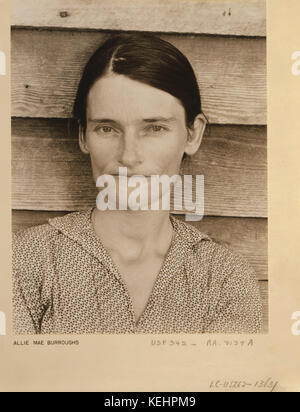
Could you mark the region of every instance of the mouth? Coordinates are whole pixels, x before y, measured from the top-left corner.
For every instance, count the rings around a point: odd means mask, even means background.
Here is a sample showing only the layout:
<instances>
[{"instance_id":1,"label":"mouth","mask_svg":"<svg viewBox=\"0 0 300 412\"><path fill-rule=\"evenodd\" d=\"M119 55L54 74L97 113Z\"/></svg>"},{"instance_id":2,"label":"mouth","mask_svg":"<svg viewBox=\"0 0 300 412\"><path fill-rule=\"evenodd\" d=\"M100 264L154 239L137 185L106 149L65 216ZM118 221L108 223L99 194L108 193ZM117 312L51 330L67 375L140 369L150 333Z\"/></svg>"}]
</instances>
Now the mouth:
<instances>
[{"instance_id":1,"label":"mouth","mask_svg":"<svg viewBox=\"0 0 300 412\"><path fill-rule=\"evenodd\" d=\"M112 176L121 177L127 177L129 178L133 176L140 177L150 177L149 175L139 174L141 173L137 173L135 174L125 174L127 175L119 174L111 174Z\"/></svg>"}]
</instances>

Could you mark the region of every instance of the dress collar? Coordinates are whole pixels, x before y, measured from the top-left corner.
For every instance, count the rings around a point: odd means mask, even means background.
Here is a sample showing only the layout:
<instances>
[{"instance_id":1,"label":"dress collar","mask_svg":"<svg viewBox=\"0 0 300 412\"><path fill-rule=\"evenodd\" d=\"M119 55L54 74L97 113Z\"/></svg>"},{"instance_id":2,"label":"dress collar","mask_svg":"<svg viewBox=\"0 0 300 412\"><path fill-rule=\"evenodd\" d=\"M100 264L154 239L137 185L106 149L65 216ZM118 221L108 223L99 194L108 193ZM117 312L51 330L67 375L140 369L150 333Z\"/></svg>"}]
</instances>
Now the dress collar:
<instances>
[{"instance_id":1,"label":"dress collar","mask_svg":"<svg viewBox=\"0 0 300 412\"><path fill-rule=\"evenodd\" d=\"M94 231L91 218L92 212L94 208L93 207L86 210L70 213L64 216L52 218L48 219L48 223L69 238L81 244L86 251L101 259L106 255L106 251L101 241ZM174 229L174 241L181 243L184 247L192 248L200 242L212 239L208 236L192 226L170 215L171 222Z\"/></svg>"},{"instance_id":2,"label":"dress collar","mask_svg":"<svg viewBox=\"0 0 300 412\"><path fill-rule=\"evenodd\" d=\"M80 244L83 249L91 255L97 258L100 262L123 286L127 296L132 318L132 327L134 332L138 332L145 319L154 306L163 307L162 299L164 299L161 290L167 290L168 285L176 275L183 268L184 272L187 276L188 284L194 284L189 280L198 267L193 265L195 254L194 246L203 241L211 240L208 236L202 233L190 225L170 215L171 222L174 230L171 244L158 274L146 306L140 318L136 321L132 299L120 272L114 263L111 256L105 248L99 237L96 234L93 228L91 217L94 207L87 210L71 213L64 216L49 219L48 223L69 238Z\"/></svg>"}]
</instances>

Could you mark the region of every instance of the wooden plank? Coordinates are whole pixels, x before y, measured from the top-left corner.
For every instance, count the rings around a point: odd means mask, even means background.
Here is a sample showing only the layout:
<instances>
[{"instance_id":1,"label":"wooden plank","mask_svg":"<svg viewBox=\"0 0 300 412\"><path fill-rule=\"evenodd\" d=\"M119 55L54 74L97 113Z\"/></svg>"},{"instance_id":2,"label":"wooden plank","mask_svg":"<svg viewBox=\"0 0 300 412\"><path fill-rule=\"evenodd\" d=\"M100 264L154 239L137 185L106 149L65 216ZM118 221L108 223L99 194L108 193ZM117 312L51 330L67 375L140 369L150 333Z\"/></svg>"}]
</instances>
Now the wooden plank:
<instances>
[{"instance_id":1,"label":"wooden plank","mask_svg":"<svg viewBox=\"0 0 300 412\"><path fill-rule=\"evenodd\" d=\"M46 119L18 119L12 119L12 172L13 192L12 201L14 209L45 210L75 210L84 208L95 204L96 192L92 181L89 161L89 157L81 153L76 138L76 129L71 121L68 126L67 121ZM262 127L253 127L213 126L209 135L205 137L199 151L192 161L186 161L183 171L186 174L203 174L205 179L205 215L266 217L266 129Z\"/></svg>"},{"instance_id":2,"label":"wooden plank","mask_svg":"<svg viewBox=\"0 0 300 412\"><path fill-rule=\"evenodd\" d=\"M83 69L89 57L109 34L95 32L61 31L43 31L19 29L12 31L12 80L11 85L12 107L12 115L22 117L39 117L68 118L72 116L72 108L78 83ZM226 124L247 124L262 125L266 124L266 43L264 38L227 38L227 37L164 35L162 37L174 44L189 58L195 70L199 83L202 96L203 108L211 123Z\"/></svg>"},{"instance_id":3,"label":"wooden plank","mask_svg":"<svg viewBox=\"0 0 300 412\"><path fill-rule=\"evenodd\" d=\"M100 0L75 0L37 0L12 0L12 25L18 26L67 28L113 30L141 31L162 32L193 33L200 33L226 35L266 36L266 7L265 0L156 0Z\"/></svg>"},{"instance_id":4,"label":"wooden plank","mask_svg":"<svg viewBox=\"0 0 300 412\"><path fill-rule=\"evenodd\" d=\"M185 162L184 174L199 175L203 174L205 178L205 204L209 215L234 216L246 216L267 217L267 139L265 127L217 126L212 126L209 135L205 137L199 151L189 160Z\"/></svg>"},{"instance_id":5,"label":"wooden plank","mask_svg":"<svg viewBox=\"0 0 300 412\"><path fill-rule=\"evenodd\" d=\"M200 222L188 222L202 232L207 234L214 240L244 256L249 262L256 272L258 279L263 280L268 280L267 261L267 219L240 218L206 217ZM60 211L51 212L47 211L36 211L14 210L12 213L12 229L14 232L28 227L46 223L49 218L58 216L62 216L68 212ZM176 217L184 221L184 217L178 216Z\"/></svg>"}]
</instances>

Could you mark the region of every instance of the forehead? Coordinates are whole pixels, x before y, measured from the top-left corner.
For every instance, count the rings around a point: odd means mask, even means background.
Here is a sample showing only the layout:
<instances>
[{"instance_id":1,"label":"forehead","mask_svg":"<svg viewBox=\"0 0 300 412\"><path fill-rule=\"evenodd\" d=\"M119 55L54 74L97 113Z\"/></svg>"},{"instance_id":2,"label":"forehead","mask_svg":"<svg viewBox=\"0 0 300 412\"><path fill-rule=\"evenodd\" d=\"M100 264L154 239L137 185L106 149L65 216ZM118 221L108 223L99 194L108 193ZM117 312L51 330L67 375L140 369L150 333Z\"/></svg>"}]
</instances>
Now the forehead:
<instances>
[{"instance_id":1,"label":"forehead","mask_svg":"<svg viewBox=\"0 0 300 412\"><path fill-rule=\"evenodd\" d=\"M125 121L132 120L138 120L141 118L152 118L160 116L175 117L181 120L185 117L184 109L180 101L170 94L161 90L131 79L122 75L111 75L101 78L96 81L90 90L87 101L87 114L89 118L114 118Z\"/></svg>"}]
</instances>

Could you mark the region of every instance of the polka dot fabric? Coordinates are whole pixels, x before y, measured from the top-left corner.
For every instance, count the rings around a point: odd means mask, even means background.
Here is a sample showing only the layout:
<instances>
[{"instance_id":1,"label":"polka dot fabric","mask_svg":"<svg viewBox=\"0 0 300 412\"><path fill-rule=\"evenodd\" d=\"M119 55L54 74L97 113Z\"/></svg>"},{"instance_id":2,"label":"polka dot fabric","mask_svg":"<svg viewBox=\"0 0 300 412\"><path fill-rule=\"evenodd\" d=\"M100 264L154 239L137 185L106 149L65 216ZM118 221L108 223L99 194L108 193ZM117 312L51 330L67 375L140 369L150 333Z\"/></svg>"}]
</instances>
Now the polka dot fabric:
<instances>
[{"instance_id":1,"label":"polka dot fabric","mask_svg":"<svg viewBox=\"0 0 300 412\"><path fill-rule=\"evenodd\" d=\"M48 223L19 231L13 235L13 306L14 330L16 334L89 334L190 333L262 333L262 307L258 284L253 270L242 257L215 242L189 224L170 216L174 232L173 240L156 280L147 304L140 318L136 321L132 301L122 277L104 246L94 232L91 220L92 209L76 212L60 217L49 219Z\"/></svg>"}]
</instances>

